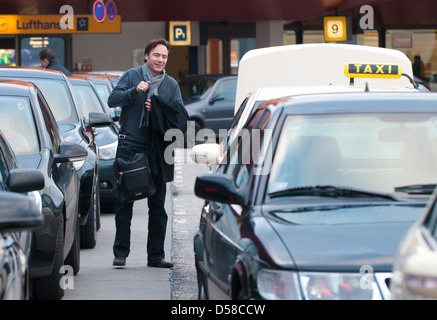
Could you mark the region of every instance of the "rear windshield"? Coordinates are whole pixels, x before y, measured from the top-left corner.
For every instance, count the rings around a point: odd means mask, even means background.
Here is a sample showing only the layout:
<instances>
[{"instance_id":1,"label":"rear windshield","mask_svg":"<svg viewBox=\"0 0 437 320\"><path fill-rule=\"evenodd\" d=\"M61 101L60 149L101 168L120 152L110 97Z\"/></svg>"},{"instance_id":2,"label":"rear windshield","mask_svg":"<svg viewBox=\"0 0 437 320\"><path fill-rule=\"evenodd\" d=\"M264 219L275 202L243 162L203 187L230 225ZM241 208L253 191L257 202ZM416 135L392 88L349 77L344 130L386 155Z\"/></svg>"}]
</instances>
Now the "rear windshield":
<instances>
[{"instance_id":1,"label":"rear windshield","mask_svg":"<svg viewBox=\"0 0 437 320\"><path fill-rule=\"evenodd\" d=\"M79 121L79 119L69 90L67 85L64 81L48 79L34 78L23 78L13 77L16 79L26 81L30 81L37 85L40 89L44 96L57 122L66 123L75 123Z\"/></svg>"}]
</instances>

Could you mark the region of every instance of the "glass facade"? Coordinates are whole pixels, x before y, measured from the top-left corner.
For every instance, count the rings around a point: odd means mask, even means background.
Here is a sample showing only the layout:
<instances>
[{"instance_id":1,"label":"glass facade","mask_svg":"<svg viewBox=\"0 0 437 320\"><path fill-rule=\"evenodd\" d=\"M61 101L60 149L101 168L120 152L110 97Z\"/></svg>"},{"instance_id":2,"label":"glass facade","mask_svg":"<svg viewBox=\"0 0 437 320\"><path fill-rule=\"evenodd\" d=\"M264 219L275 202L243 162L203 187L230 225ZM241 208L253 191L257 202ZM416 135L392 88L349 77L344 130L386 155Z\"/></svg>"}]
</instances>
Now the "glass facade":
<instances>
[{"instance_id":1,"label":"glass facade","mask_svg":"<svg viewBox=\"0 0 437 320\"><path fill-rule=\"evenodd\" d=\"M391 29L386 31L386 47L402 51L411 60L413 67L413 72L417 80L423 81L429 85L431 91L437 91L437 29L415 29L395 30Z\"/></svg>"}]
</instances>

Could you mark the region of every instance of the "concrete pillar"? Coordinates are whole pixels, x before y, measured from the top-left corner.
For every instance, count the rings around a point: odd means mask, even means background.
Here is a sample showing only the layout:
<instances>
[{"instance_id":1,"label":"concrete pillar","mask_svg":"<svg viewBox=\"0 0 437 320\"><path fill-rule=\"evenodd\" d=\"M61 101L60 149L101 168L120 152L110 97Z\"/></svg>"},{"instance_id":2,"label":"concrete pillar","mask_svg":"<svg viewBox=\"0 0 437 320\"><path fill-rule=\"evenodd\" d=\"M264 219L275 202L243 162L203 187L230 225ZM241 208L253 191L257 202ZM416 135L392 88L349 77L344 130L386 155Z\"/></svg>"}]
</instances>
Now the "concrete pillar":
<instances>
[{"instance_id":1,"label":"concrete pillar","mask_svg":"<svg viewBox=\"0 0 437 320\"><path fill-rule=\"evenodd\" d=\"M283 45L283 24L282 20L270 20L266 21L256 21L256 47L259 48Z\"/></svg>"}]
</instances>

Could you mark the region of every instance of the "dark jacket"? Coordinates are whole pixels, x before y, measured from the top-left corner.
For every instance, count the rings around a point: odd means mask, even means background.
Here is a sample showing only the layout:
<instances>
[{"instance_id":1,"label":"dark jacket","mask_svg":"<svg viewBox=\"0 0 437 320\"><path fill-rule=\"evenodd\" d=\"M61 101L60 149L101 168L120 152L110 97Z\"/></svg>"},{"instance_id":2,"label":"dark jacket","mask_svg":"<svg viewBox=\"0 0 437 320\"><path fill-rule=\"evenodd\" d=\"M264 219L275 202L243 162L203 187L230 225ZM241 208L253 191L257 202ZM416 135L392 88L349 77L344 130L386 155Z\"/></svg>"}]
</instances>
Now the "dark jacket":
<instances>
[{"instance_id":1,"label":"dark jacket","mask_svg":"<svg viewBox=\"0 0 437 320\"><path fill-rule=\"evenodd\" d=\"M146 147L152 172L154 176L160 175L166 183L173 180L174 174L174 161L166 161L169 154L173 154L175 143L164 140L165 133L170 129L179 129L183 134L187 129L187 122L189 118L188 114L184 106L178 84L175 79L167 75L165 77L158 89L158 96L152 95L151 100L152 111L149 116L149 124L148 128L140 126L142 112L145 107L146 96L143 92L137 93L136 88L140 81L144 81L141 67L130 69L124 73L108 98L108 106L113 107L122 106L122 111L120 117L121 132L125 134L125 142L140 146Z\"/></svg>"},{"instance_id":2,"label":"dark jacket","mask_svg":"<svg viewBox=\"0 0 437 320\"><path fill-rule=\"evenodd\" d=\"M68 76L72 76L72 73L67 69L63 66L61 64L57 59L53 59L48 65L46 68L49 69L61 71L66 75Z\"/></svg>"}]
</instances>

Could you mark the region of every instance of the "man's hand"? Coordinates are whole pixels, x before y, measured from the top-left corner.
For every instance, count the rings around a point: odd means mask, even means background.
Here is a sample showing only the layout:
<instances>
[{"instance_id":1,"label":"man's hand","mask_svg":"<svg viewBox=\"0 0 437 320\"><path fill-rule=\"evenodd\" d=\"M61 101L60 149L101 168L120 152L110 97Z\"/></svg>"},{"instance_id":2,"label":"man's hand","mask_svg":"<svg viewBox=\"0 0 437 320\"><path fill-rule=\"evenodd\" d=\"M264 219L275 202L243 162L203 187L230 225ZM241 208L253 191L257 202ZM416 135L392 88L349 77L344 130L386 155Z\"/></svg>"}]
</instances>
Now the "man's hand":
<instances>
[{"instance_id":1,"label":"man's hand","mask_svg":"<svg viewBox=\"0 0 437 320\"><path fill-rule=\"evenodd\" d=\"M137 85L136 90L138 93L141 92L145 92L148 90L149 84L152 82L150 81L146 81L148 82L142 81Z\"/></svg>"}]
</instances>

